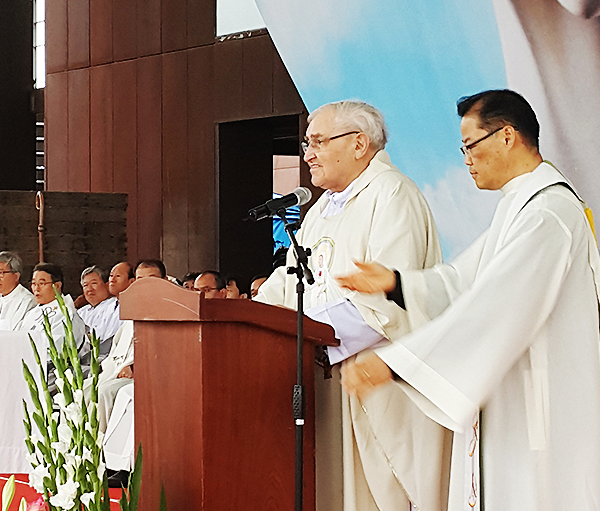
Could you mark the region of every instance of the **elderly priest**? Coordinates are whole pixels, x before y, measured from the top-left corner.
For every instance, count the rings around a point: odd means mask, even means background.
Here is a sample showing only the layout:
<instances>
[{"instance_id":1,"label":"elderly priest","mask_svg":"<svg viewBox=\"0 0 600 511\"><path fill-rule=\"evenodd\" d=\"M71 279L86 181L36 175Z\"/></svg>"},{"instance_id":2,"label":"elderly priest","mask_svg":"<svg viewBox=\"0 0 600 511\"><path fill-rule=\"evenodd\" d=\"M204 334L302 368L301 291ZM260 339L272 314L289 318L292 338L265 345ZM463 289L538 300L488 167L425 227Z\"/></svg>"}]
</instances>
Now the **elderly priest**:
<instances>
[{"instance_id":1,"label":"elderly priest","mask_svg":"<svg viewBox=\"0 0 600 511\"><path fill-rule=\"evenodd\" d=\"M318 378L316 384L316 447L317 509L331 511L387 511L408 510L410 501L422 511L438 511L445 508L449 457L450 434L416 408L401 388L394 386L378 389L368 406L340 390L338 367L343 360L350 360L409 332L407 313L381 295L375 297L341 289L332 276L351 271L354 261L375 261L390 265L398 261L403 269L424 269L440 261L441 254L436 229L426 201L414 183L394 166L384 149L387 137L383 115L370 105L357 101L343 101L322 106L311 114L303 148L313 184L326 190L306 215L298 235L298 242L311 250L310 262L316 283L306 289L307 316L332 325L341 343L339 348L329 348L328 355L333 366L333 379ZM286 275L286 268L278 268L261 287L256 300L296 308L295 277ZM390 419L406 424L405 434L392 429L375 434L373 428ZM287 257L287 266L294 265L294 252L290 250Z\"/></svg>"}]
</instances>

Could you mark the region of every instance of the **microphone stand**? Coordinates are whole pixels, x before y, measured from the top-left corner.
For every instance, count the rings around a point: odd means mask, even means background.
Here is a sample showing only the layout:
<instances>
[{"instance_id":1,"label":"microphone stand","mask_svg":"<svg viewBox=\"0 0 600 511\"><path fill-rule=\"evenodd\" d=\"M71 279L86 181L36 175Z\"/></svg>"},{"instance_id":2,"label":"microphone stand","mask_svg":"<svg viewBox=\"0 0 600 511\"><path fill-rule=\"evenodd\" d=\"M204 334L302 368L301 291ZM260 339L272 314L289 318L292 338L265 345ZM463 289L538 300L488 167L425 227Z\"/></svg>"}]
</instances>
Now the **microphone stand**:
<instances>
[{"instance_id":1,"label":"microphone stand","mask_svg":"<svg viewBox=\"0 0 600 511\"><path fill-rule=\"evenodd\" d=\"M282 219L286 231L294 247L297 266L287 268L287 274L296 274L297 280L296 290L297 298L297 379L293 393L293 416L295 424L295 511L302 511L303 507L303 439L305 416L305 396L303 382L303 334L304 304L303 300L304 290L304 278L310 286L315 281L308 264L308 257L311 253L310 248L305 249L298 244L294 232L299 226L299 222L288 222L285 213L285 208L280 208L276 214Z\"/></svg>"}]
</instances>

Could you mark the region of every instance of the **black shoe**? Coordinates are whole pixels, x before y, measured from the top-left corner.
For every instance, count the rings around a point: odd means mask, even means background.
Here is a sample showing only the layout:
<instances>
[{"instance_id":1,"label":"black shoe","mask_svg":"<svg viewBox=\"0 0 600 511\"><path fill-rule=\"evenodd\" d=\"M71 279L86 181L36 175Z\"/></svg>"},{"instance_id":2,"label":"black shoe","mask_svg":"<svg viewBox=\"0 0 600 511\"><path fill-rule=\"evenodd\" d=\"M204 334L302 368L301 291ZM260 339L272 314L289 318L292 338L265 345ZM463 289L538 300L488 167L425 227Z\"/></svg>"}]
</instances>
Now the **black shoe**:
<instances>
[{"instance_id":1,"label":"black shoe","mask_svg":"<svg viewBox=\"0 0 600 511\"><path fill-rule=\"evenodd\" d=\"M129 472L124 470L115 472L109 470L108 483L109 488L118 488L123 487L127 489L129 476Z\"/></svg>"}]
</instances>

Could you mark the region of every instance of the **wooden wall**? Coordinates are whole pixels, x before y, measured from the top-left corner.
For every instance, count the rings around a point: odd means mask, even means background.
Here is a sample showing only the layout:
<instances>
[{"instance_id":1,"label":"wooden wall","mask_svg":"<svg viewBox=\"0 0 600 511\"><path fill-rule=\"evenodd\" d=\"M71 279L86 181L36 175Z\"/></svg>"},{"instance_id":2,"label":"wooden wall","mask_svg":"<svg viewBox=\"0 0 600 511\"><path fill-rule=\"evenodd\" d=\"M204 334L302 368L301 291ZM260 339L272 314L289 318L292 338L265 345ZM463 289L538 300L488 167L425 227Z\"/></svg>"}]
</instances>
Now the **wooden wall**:
<instances>
[{"instance_id":1,"label":"wooden wall","mask_svg":"<svg viewBox=\"0 0 600 511\"><path fill-rule=\"evenodd\" d=\"M46 120L47 186L49 190L107 192L123 192L129 195L128 222L128 258L133 262L139 258L162 257L170 274L181 276L186 271L218 266L218 184L216 168L215 136L218 122L292 114L305 115L305 108L266 31L217 41L215 37L215 0L55 0L47 3L47 55Z\"/></svg>"}]
</instances>

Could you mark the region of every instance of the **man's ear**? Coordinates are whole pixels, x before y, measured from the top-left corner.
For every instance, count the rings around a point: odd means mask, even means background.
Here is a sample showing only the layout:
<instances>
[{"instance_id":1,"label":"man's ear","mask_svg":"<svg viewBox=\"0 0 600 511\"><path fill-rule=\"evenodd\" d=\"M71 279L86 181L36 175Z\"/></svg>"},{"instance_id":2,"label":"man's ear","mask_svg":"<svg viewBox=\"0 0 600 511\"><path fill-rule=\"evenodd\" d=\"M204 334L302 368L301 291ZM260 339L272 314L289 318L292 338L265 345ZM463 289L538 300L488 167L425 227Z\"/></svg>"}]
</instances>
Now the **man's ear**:
<instances>
[{"instance_id":1,"label":"man's ear","mask_svg":"<svg viewBox=\"0 0 600 511\"><path fill-rule=\"evenodd\" d=\"M508 125L503 128L502 133L503 140L504 144L509 148L515 145L517 138L518 134L513 126Z\"/></svg>"},{"instance_id":2,"label":"man's ear","mask_svg":"<svg viewBox=\"0 0 600 511\"><path fill-rule=\"evenodd\" d=\"M58 281L59 282L55 282L54 284L56 288L59 293L62 293L62 282Z\"/></svg>"},{"instance_id":3,"label":"man's ear","mask_svg":"<svg viewBox=\"0 0 600 511\"><path fill-rule=\"evenodd\" d=\"M356 159L360 159L365 156L369 149L370 145L370 140L369 136L364 133L360 133L356 135L355 148L355 155Z\"/></svg>"}]
</instances>

